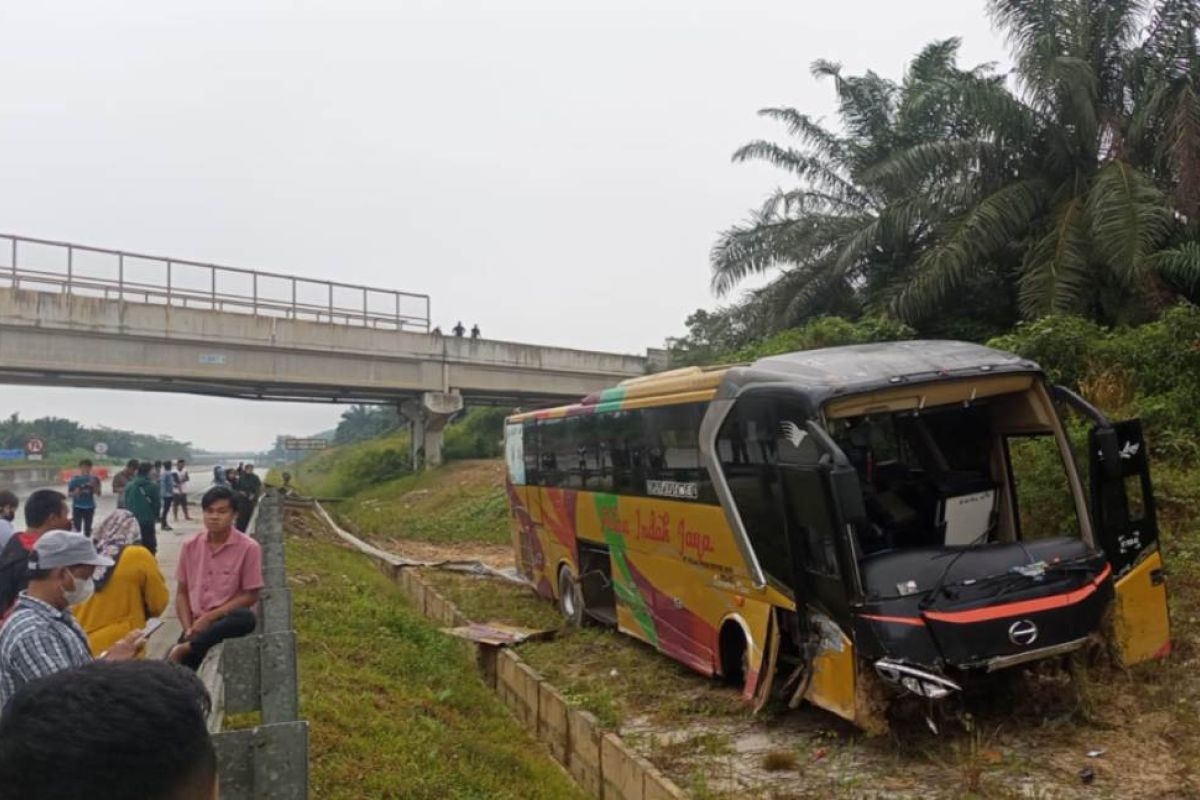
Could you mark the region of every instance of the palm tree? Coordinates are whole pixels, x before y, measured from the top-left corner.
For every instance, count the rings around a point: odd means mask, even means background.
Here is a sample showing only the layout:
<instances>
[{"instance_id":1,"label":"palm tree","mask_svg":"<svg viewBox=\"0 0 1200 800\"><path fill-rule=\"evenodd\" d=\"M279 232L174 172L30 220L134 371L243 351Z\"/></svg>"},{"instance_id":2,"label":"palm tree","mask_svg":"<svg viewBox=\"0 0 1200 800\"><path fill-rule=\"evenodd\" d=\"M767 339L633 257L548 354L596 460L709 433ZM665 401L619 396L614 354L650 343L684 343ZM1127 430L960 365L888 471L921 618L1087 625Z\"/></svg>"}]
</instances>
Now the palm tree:
<instances>
[{"instance_id":1,"label":"palm tree","mask_svg":"<svg viewBox=\"0 0 1200 800\"><path fill-rule=\"evenodd\" d=\"M912 281L897 294L893 308L909 322L938 310L973 272L1005 264L1018 253L1015 271L1021 310L1027 318L1058 311L1083 313L1112 322L1153 307L1163 287L1194 287L1200 272L1200 251L1189 233L1200 197L1200 106L1196 100L1198 2L1170 0L1156 4L1144 39L1136 41L1143 8L1132 0L990 0L991 15L1012 45L1021 100L983 126L979 137L937 143L919 152L899 151L876 170L892 180L918 181L928 174L930 160L953 160L966 182L956 190L973 198L964 211L945 224L936 241L917 261ZM1004 128L1029 132L1024 142L1005 141L998 131ZM999 173L974 168L990 157L1009 165Z\"/></svg>"},{"instance_id":2,"label":"palm tree","mask_svg":"<svg viewBox=\"0 0 1200 800\"><path fill-rule=\"evenodd\" d=\"M843 77L835 65L818 61L813 74L835 79L841 128L831 131L794 109L765 109L762 114L781 120L800 141L799 149L755 141L735 153L734 160L763 159L786 169L802 181L799 189L776 191L748 221L723 233L712 252L713 289L722 296L751 274L779 268L781 276L749 301L770 304L775 328L819 312L885 309L922 328L966 306L1031 317L1057 311L1079 312L1108 322L1152 312L1175 292L1197 299L1200 282L1200 0L1159 0L1148 9L1138 0L989 0L990 14L1013 48L1015 93L988 65L964 72L955 65L956 39L932 44L916 57L900 85L876 76Z\"/></svg>"},{"instance_id":3,"label":"palm tree","mask_svg":"<svg viewBox=\"0 0 1200 800\"><path fill-rule=\"evenodd\" d=\"M929 44L914 60L899 85L872 72L848 77L835 62L819 61L811 66L814 77L832 80L838 100L839 132L792 108L766 108L759 114L783 123L799 145L794 147L761 140L744 145L733 155L734 161L763 160L785 169L802 182L800 188L774 191L746 222L724 232L711 252L712 286L717 295L726 295L748 276L778 269L782 275L750 300L767 305L776 328L819 313L857 313L881 304L893 287L906 281L909 266L930 245L941 221L962 207L966 197L956 197L963 176L959 161L928 164L917 182L877 168L899 150L917 161L926 149L947 141L970 142L988 132L979 121L993 115L992 107L1012 105L1002 79L987 65L961 71L956 64L957 38Z\"/></svg>"}]
</instances>

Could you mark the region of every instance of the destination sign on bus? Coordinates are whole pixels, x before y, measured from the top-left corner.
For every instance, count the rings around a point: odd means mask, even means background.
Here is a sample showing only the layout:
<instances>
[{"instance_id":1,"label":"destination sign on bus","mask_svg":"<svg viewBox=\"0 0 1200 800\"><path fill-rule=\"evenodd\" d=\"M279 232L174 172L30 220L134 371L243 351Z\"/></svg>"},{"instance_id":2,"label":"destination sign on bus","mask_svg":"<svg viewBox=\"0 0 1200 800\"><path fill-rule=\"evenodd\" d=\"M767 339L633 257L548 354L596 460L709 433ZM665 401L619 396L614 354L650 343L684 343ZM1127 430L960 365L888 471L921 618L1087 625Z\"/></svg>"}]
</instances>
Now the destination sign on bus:
<instances>
[{"instance_id":1,"label":"destination sign on bus","mask_svg":"<svg viewBox=\"0 0 1200 800\"><path fill-rule=\"evenodd\" d=\"M696 500L699 496L699 487L697 483L691 482L682 482L663 480L647 480L646 485L646 491L648 495L677 499Z\"/></svg>"}]
</instances>

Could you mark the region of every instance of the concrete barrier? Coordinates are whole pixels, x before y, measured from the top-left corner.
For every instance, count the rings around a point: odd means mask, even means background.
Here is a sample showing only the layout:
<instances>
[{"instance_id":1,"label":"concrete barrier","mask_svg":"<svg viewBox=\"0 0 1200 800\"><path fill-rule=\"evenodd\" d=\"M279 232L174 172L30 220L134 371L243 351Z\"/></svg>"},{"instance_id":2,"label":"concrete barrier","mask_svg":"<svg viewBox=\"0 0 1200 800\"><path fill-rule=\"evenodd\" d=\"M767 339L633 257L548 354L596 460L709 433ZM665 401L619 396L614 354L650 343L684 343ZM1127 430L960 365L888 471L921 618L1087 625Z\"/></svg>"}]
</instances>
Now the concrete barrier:
<instances>
[{"instance_id":1,"label":"concrete barrier","mask_svg":"<svg viewBox=\"0 0 1200 800\"><path fill-rule=\"evenodd\" d=\"M562 693L524 662L513 649L476 645L477 664L483 680L496 691L502 701L537 738L546 744L551 754L587 794L600 800L679 800L688 796L648 761L635 753L614 733L605 733L595 716L583 709L571 707ZM383 574L392 579L417 610L436 624L455 627L467 624L471 621L411 567L400 566L388 560L387 554L353 537L343 536L347 541L375 562Z\"/></svg>"},{"instance_id":2,"label":"concrete barrier","mask_svg":"<svg viewBox=\"0 0 1200 800\"><path fill-rule=\"evenodd\" d=\"M543 681L539 685L537 724L537 734L539 739L546 743L555 759L569 768L570 754L569 714L570 710L565 698L554 687Z\"/></svg>"},{"instance_id":3,"label":"concrete barrier","mask_svg":"<svg viewBox=\"0 0 1200 800\"><path fill-rule=\"evenodd\" d=\"M603 797L602 757L601 746L603 731L597 719L591 713L581 709L572 709L568 719L570 748L571 752L568 765L569 772L579 785L592 796L599 798Z\"/></svg>"}]
</instances>

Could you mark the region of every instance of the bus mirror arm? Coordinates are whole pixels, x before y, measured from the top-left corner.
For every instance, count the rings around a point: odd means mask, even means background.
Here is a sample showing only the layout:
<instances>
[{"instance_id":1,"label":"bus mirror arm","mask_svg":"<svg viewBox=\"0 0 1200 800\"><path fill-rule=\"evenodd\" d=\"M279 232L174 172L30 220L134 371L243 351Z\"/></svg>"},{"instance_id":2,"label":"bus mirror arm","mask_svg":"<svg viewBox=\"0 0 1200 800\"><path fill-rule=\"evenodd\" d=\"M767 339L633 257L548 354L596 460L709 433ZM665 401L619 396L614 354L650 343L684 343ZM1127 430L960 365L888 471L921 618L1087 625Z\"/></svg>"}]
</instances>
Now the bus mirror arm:
<instances>
[{"instance_id":1,"label":"bus mirror arm","mask_svg":"<svg viewBox=\"0 0 1200 800\"><path fill-rule=\"evenodd\" d=\"M1111 428L1112 424L1108 417L1095 406L1086 400L1076 392L1066 387L1059 385L1053 385L1050 389L1052 398L1073 408L1082 415L1090 420L1099 428Z\"/></svg>"}]
</instances>

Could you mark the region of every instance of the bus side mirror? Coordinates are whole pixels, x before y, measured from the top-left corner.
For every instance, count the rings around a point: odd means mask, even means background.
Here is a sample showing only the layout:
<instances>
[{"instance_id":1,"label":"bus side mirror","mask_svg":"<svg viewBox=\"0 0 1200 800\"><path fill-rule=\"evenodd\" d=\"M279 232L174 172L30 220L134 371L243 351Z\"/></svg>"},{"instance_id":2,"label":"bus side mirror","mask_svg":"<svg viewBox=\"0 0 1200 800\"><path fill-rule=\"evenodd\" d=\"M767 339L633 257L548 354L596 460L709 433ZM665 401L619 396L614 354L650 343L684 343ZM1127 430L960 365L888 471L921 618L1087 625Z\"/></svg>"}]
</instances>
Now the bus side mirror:
<instances>
[{"instance_id":1,"label":"bus side mirror","mask_svg":"<svg viewBox=\"0 0 1200 800\"><path fill-rule=\"evenodd\" d=\"M839 465L830 471L830 480L833 497L846 522L853 524L865 522L867 518L861 487L857 473L854 468L849 466Z\"/></svg>"}]
</instances>

